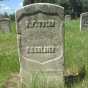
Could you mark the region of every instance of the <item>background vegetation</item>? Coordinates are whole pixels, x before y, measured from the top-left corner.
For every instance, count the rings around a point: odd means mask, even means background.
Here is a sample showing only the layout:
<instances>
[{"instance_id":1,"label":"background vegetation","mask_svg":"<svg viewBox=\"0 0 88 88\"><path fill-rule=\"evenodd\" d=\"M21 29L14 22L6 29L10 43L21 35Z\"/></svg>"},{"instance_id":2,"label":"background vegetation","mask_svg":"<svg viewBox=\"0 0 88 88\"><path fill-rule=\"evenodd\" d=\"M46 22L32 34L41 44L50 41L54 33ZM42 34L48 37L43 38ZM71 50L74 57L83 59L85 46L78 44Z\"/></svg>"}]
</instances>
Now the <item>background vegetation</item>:
<instances>
[{"instance_id":1,"label":"background vegetation","mask_svg":"<svg viewBox=\"0 0 88 88\"><path fill-rule=\"evenodd\" d=\"M17 36L15 31L16 31L15 27L15 23L13 23L11 24L12 28L11 31L12 29L11 33L0 33L0 88L5 88L2 86L4 86L9 76L14 73L14 74L19 72L19 62L17 48L17 41L16 36Z\"/></svg>"},{"instance_id":2,"label":"background vegetation","mask_svg":"<svg viewBox=\"0 0 88 88\"><path fill-rule=\"evenodd\" d=\"M80 16L80 13L85 12L87 12L88 10L88 0L24 0L23 4L24 6L32 3L42 3L40 2L45 3L50 3L60 5L64 7L65 9L65 14L69 14L73 17L71 18L76 18Z\"/></svg>"},{"instance_id":3,"label":"background vegetation","mask_svg":"<svg viewBox=\"0 0 88 88\"><path fill-rule=\"evenodd\" d=\"M86 75L84 79L83 80L79 82L75 82L73 88L87 88L88 86L88 55L88 32L86 32L80 31L80 22L78 18L82 12L87 12L88 10L88 0L29 0L24 0L23 5L27 5L32 3L41 2L45 3L43 2L53 3L65 7L65 14L69 14L73 17L71 18L77 18L74 20L72 20L68 22L65 22L65 70L71 73L78 73L78 70L84 66L85 66ZM9 76L14 73L14 74L19 72L19 62L17 48L16 30L16 26L14 20L15 22L15 17L14 13L9 15L6 13L5 12L3 16L8 17L10 17L11 21L12 30L11 33L0 33L0 88L4 88L3 85L5 85L6 82ZM1 1L3 0L0 0Z\"/></svg>"},{"instance_id":4,"label":"background vegetation","mask_svg":"<svg viewBox=\"0 0 88 88\"><path fill-rule=\"evenodd\" d=\"M86 72L85 80L84 78L83 80L79 82L75 82L75 84L73 88L87 88L88 86L88 58L88 32L86 32L80 31L79 24L80 23L79 20L73 20L69 22L65 22L65 70L71 73L77 73L80 68L84 66L85 66ZM14 73L14 74L19 72L19 62L17 48L17 43L16 34L15 29L16 31L15 24L16 23L12 23L12 32L10 33L3 33L5 34L0 33L0 88L4 88L2 86L4 85L10 75Z\"/></svg>"},{"instance_id":5,"label":"background vegetation","mask_svg":"<svg viewBox=\"0 0 88 88\"><path fill-rule=\"evenodd\" d=\"M76 19L76 18L80 17L80 14L86 12L88 12L88 0L23 0L23 6L24 6L34 3L50 3L59 5L64 7L65 11L65 16L66 14L71 15L72 19ZM13 21L14 19L15 21L14 16L15 18L14 13L10 15L10 17ZM6 1L4 0L0 0L1 1ZM5 14L6 16L6 13Z\"/></svg>"}]
</instances>

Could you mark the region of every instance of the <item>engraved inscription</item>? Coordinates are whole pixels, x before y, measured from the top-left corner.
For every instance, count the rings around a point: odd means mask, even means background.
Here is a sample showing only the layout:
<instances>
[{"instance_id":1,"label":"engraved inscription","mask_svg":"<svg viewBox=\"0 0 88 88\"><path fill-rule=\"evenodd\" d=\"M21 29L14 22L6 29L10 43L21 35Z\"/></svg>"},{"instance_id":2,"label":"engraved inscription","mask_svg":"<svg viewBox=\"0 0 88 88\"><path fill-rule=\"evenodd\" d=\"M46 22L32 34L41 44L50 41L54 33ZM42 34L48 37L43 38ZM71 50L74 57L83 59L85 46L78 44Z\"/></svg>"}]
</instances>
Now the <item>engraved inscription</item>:
<instances>
[{"instance_id":1,"label":"engraved inscription","mask_svg":"<svg viewBox=\"0 0 88 88\"><path fill-rule=\"evenodd\" d=\"M88 25L88 20L87 17L84 21L84 25Z\"/></svg>"},{"instance_id":2,"label":"engraved inscription","mask_svg":"<svg viewBox=\"0 0 88 88\"><path fill-rule=\"evenodd\" d=\"M84 31L88 30L88 13L82 13L80 17L80 30L86 30Z\"/></svg>"},{"instance_id":3,"label":"engraved inscription","mask_svg":"<svg viewBox=\"0 0 88 88\"><path fill-rule=\"evenodd\" d=\"M28 55L30 53L56 53L56 48L54 47L27 47L27 51Z\"/></svg>"},{"instance_id":4,"label":"engraved inscription","mask_svg":"<svg viewBox=\"0 0 88 88\"><path fill-rule=\"evenodd\" d=\"M55 27L56 23L56 21L54 20L35 20L29 21L31 20L27 20L25 21L26 27L27 28L44 28L51 27Z\"/></svg>"}]
</instances>

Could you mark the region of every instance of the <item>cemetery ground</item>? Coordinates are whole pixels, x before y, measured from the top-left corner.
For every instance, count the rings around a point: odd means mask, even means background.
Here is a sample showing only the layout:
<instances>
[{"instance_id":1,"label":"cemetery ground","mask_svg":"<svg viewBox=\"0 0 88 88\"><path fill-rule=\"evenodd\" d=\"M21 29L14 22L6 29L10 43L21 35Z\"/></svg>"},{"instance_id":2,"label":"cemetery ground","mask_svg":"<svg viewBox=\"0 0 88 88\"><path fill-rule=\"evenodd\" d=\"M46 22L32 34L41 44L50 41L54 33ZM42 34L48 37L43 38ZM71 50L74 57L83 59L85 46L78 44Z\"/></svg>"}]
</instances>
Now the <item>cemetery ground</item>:
<instances>
[{"instance_id":1,"label":"cemetery ground","mask_svg":"<svg viewBox=\"0 0 88 88\"><path fill-rule=\"evenodd\" d=\"M70 84L74 84L72 88L87 88L88 86L88 78L87 80L88 76L88 32L86 31L87 32L83 31L80 31L80 24L79 19L77 20L73 20L65 23L65 74L68 75L70 74L74 75L78 75L76 76L80 77L79 75L80 71L83 72L85 71L85 77L81 80L77 81L77 80L76 78L74 82L73 80ZM6 83L11 76L11 74L17 74L19 71L19 64L17 48L17 44L15 27L15 23L12 23L12 30L14 30L10 33L0 33L0 88L5 88L6 84Z\"/></svg>"}]
</instances>

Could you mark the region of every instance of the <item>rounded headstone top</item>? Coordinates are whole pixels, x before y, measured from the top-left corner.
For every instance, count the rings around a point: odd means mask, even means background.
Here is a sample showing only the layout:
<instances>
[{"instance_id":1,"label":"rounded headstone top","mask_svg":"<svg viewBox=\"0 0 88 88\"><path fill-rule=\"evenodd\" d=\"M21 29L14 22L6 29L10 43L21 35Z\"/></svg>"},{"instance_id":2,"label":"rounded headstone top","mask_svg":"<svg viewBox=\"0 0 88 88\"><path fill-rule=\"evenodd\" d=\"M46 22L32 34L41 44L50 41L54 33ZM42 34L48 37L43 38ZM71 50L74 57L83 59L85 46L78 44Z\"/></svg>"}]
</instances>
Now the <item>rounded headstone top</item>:
<instances>
[{"instance_id":1,"label":"rounded headstone top","mask_svg":"<svg viewBox=\"0 0 88 88\"><path fill-rule=\"evenodd\" d=\"M86 13L81 13L80 16L82 16L88 14L88 12L84 12Z\"/></svg>"},{"instance_id":2,"label":"rounded headstone top","mask_svg":"<svg viewBox=\"0 0 88 88\"><path fill-rule=\"evenodd\" d=\"M5 17L0 17L0 21L10 21L10 19Z\"/></svg>"},{"instance_id":3,"label":"rounded headstone top","mask_svg":"<svg viewBox=\"0 0 88 88\"><path fill-rule=\"evenodd\" d=\"M41 13L50 14L54 15L57 15L62 14L60 15L64 14L64 7L58 5L47 3L37 3L33 4L24 6L21 10L20 8L16 13L16 17L19 21L19 19L23 14L27 14L32 15L40 12ZM61 17L62 17L62 16L61 15Z\"/></svg>"}]
</instances>

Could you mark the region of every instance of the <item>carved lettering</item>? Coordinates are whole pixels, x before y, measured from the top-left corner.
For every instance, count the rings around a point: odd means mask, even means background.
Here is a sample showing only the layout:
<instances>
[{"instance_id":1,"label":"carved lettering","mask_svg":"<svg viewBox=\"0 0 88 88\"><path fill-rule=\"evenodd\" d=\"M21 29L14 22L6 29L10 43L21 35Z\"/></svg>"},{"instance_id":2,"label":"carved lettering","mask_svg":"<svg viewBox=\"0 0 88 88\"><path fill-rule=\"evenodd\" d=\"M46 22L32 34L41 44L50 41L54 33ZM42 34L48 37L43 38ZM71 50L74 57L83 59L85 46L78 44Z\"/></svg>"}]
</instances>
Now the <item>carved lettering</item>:
<instances>
[{"instance_id":1,"label":"carved lettering","mask_svg":"<svg viewBox=\"0 0 88 88\"><path fill-rule=\"evenodd\" d=\"M84 21L84 25L88 25L88 19L85 19Z\"/></svg>"},{"instance_id":2,"label":"carved lettering","mask_svg":"<svg viewBox=\"0 0 88 88\"><path fill-rule=\"evenodd\" d=\"M26 28L42 28L55 27L56 21L54 20L32 20L31 23L28 19L25 23L26 24Z\"/></svg>"},{"instance_id":3,"label":"carved lettering","mask_svg":"<svg viewBox=\"0 0 88 88\"><path fill-rule=\"evenodd\" d=\"M54 47L27 47L27 51L28 55L30 53L55 53L56 52L56 48Z\"/></svg>"}]
</instances>

